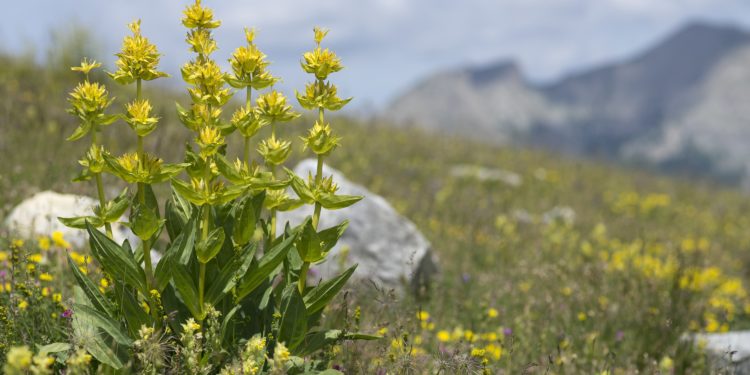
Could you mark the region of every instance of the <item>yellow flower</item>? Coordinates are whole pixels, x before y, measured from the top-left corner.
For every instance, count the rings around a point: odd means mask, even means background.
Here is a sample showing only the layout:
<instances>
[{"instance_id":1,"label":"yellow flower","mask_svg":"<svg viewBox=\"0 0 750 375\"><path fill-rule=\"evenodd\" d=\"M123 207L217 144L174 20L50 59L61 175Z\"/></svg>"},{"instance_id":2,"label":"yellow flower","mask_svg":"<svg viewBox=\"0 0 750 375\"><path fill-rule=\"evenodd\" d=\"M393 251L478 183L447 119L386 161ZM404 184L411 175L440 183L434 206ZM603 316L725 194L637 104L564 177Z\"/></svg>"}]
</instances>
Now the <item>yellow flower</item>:
<instances>
[{"instance_id":1,"label":"yellow flower","mask_svg":"<svg viewBox=\"0 0 750 375\"><path fill-rule=\"evenodd\" d=\"M442 330L437 333L437 337L438 341L443 342L449 342L451 338L451 334L447 331L446 330Z\"/></svg>"},{"instance_id":2,"label":"yellow flower","mask_svg":"<svg viewBox=\"0 0 750 375\"><path fill-rule=\"evenodd\" d=\"M51 236L53 242L56 246L64 248L69 248L71 247L70 243L65 240L61 231L54 231Z\"/></svg>"},{"instance_id":3,"label":"yellow flower","mask_svg":"<svg viewBox=\"0 0 750 375\"><path fill-rule=\"evenodd\" d=\"M39 280L42 281L51 281L53 280L53 276L50 274L45 272L40 275L39 276Z\"/></svg>"},{"instance_id":4,"label":"yellow flower","mask_svg":"<svg viewBox=\"0 0 750 375\"><path fill-rule=\"evenodd\" d=\"M491 308L487 310L487 316L490 318L495 318L499 316L499 312L495 308Z\"/></svg>"},{"instance_id":5,"label":"yellow flower","mask_svg":"<svg viewBox=\"0 0 750 375\"><path fill-rule=\"evenodd\" d=\"M109 285L109 283L107 279L106 278L102 278L100 281L100 286L103 288L107 288Z\"/></svg>"},{"instance_id":6,"label":"yellow flower","mask_svg":"<svg viewBox=\"0 0 750 375\"><path fill-rule=\"evenodd\" d=\"M386 327L384 327L378 330L378 335L381 336L385 336L388 332L388 328Z\"/></svg>"},{"instance_id":7,"label":"yellow flower","mask_svg":"<svg viewBox=\"0 0 750 375\"><path fill-rule=\"evenodd\" d=\"M561 294L566 297L568 297L572 295L572 288L566 286L561 289Z\"/></svg>"},{"instance_id":8,"label":"yellow flower","mask_svg":"<svg viewBox=\"0 0 750 375\"><path fill-rule=\"evenodd\" d=\"M473 348L471 351L471 356L474 357L478 358L482 358L484 357L486 353L485 349L477 348Z\"/></svg>"},{"instance_id":9,"label":"yellow flower","mask_svg":"<svg viewBox=\"0 0 750 375\"><path fill-rule=\"evenodd\" d=\"M421 321L427 321L430 317L429 313L425 311L418 311L416 315L417 319Z\"/></svg>"},{"instance_id":10,"label":"yellow flower","mask_svg":"<svg viewBox=\"0 0 750 375\"><path fill-rule=\"evenodd\" d=\"M158 51L156 46L141 34L140 27L141 20L138 20L128 25L133 35L124 37L122 44L121 52L117 53L118 60L116 61L117 71L109 74L115 81L121 84L129 84L139 79L149 81L161 77L169 76L165 73L157 70L161 55Z\"/></svg>"},{"instance_id":11,"label":"yellow flower","mask_svg":"<svg viewBox=\"0 0 750 375\"><path fill-rule=\"evenodd\" d=\"M26 310L26 309L29 305L27 301L25 300L21 300L18 304L18 308L21 310Z\"/></svg>"},{"instance_id":12,"label":"yellow flower","mask_svg":"<svg viewBox=\"0 0 750 375\"><path fill-rule=\"evenodd\" d=\"M40 237L38 241L38 245L41 250L46 251L50 249L51 243L51 242L49 238L45 236L46 237Z\"/></svg>"},{"instance_id":13,"label":"yellow flower","mask_svg":"<svg viewBox=\"0 0 750 375\"><path fill-rule=\"evenodd\" d=\"M6 356L6 363L3 368L5 374L13 374L26 373L32 363L32 358L33 354L27 346L23 346L19 347L12 347L8 352Z\"/></svg>"},{"instance_id":14,"label":"yellow flower","mask_svg":"<svg viewBox=\"0 0 750 375\"><path fill-rule=\"evenodd\" d=\"M12 242L12 246L18 248L20 248L24 246L24 241L21 239L14 239Z\"/></svg>"},{"instance_id":15,"label":"yellow flower","mask_svg":"<svg viewBox=\"0 0 750 375\"><path fill-rule=\"evenodd\" d=\"M38 264L38 263L42 262L43 258L41 254L37 253L29 255L28 259L30 262Z\"/></svg>"},{"instance_id":16,"label":"yellow flower","mask_svg":"<svg viewBox=\"0 0 750 375\"><path fill-rule=\"evenodd\" d=\"M577 316L578 320L582 322L587 320L587 314L584 312L579 312Z\"/></svg>"},{"instance_id":17,"label":"yellow flower","mask_svg":"<svg viewBox=\"0 0 750 375\"><path fill-rule=\"evenodd\" d=\"M41 292L43 297L48 297L50 292L50 288L48 287L44 287Z\"/></svg>"},{"instance_id":18,"label":"yellow flower","mask_svg":"<svg viewBox=\"0 0 750 375\"><path fill-rule=\"evenodd\" d=\"M79 66L71 67L71 70L80 72L87 76L90 72L92 70L96 68L98 68L102 66L102 64L94 60L90 60L90 61L86 58L84 57Z\"/></svg>"},{"instance_id":19,"label":"yellow flower","mask_svg":"<svg viewBox=\"0 0 750 375\"><path fill-rule=\"evenodd\" d=\"M0 262L3 262L7 260L8 258L8 253L4 251L0 251Z\"/></svg>"},{"instance_id":20,"label":"yellow flower","mask_svg":"<svg viewBox=\"0 0 750 375\"><path fill-rule=\"evenodd\" d=\"M61 293L54 293L52 296L52 300L59 303L62 302L62 297Z\"/></svg>"},{"instance_id":21,"label":"yellow flower","mask_svg":"<svg viewBox=\"0 0 750 375\"><path fill-rule=\"evenodd\" d=\"M220 27L221 22L217 20L213 20L213 11L209 8L202 7L200 0L196 0L192 6L188 6L183 12L184 16L182 20L183 25L188 28L203 28L208 29Z\"/></svg>"}]
</instances>

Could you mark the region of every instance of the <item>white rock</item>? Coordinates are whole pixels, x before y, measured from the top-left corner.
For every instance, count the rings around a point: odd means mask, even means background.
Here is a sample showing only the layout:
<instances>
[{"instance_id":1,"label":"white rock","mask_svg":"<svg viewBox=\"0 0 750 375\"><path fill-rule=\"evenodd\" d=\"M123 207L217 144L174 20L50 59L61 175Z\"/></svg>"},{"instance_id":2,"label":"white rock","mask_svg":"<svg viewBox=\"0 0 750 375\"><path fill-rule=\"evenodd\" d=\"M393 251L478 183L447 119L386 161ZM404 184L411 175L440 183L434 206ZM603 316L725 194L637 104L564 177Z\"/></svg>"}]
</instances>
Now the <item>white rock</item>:
<instances>
[{"instance_id":1,"label":"white rock","mask_svg":"<svg viewBox=\"0 0 750 375\"><path fill-rule=\"evenodd\" d=\"M743 331L735 331L723 333L699 334L694 336L695 341L701 343L705 343L705 349L720 366L727 366L733 369L732 374L750 374L750 329Z\"/></svg>"},{"instance_id":2,"label":"white rock","mask_svg":"<svg viewBox=\"0 0 750 375\"><path fill-rule=\"evenodd\" d=\"M495 181L504 183L509 186L514 187L519 187L522 183L522 177L518 174L513 172L500 169L494 169L471 165L457 165L452 167L450 172L453 177L466 178L474 178L480 181Z\"/></svg>"},{"instance_id":3,"label":"white rock","mask_svg":"<svg viewBox=\"0 0 750 375\"><path fill-rule=\"evenodd\" d=\"M59 222L58 217L72 217L92 215L92 208L100 203L91 197L68 194L62 194L51 191L45 191L36 194L30 198L26 199L13 209L5 221L5 227L16 236L32 240L42 236L50 236L53 232L58 231L62 233L64 238L75 249L84 248L88 243L88 236L85 230L70 228ZM112 226L114 240L120 245L127 239L134 248L141 240L125 225L115 222ZM152 249L151 254L152 263L156 265L162 256L156 251ZM128 220L124 215L119 222L124 222Z\"/></svg>"},{"instance_id":4,"label":"white rock","mask_svg":"<svg viewBox=\"0 0 750 375\"><path fill-rule=\"evenodd\" d=\"M322 210L319 226L320 229L334 226L346 219L350 220L349 227L323 263L314 266L315 278L328 279L337 275L347 267L355 263L359 264L353 278L369 279L384 287L400 290L406 285L416 288L429 282L429 278L437 272L437 261L430 244L411 221L398 214L385 199L348 180L338 171L324 165L323 172L325 176L333 175L333 181L339 185L338 194L353 195L362 195L364 199L352 206L338 210ZM279 213L277 230L282 230L284 225L288 220L294 226L313 214L313 208L308 204L296 210ZM307 176L316 172L316 160L308 159L299 163L294 170L299 176Z\"/></svg>"}]
</instances>

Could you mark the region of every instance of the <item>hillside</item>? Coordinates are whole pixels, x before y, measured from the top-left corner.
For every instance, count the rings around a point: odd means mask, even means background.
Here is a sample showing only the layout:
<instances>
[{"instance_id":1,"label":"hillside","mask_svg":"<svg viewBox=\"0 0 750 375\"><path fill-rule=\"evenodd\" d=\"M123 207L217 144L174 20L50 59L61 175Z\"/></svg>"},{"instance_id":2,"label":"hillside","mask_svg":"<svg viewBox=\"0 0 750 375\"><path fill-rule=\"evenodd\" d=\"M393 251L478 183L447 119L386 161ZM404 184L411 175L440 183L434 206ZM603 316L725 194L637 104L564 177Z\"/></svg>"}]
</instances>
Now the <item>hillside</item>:
<instances>
[{"instance_id":1,"label":"hillside","mask_svg":"<svg viewBox=\"0 0 750 375\"><path fill-rule=\"evenodd\" d=\"M482 71L493 71L509 65L507 61L484 67L462 69L429 77L394 100L388 111L390 117L400 123L413 123L426 128L467 135L493 136L500 141L514 140L576 154L605 156L610 158L689 172L701 171L729 180L742 180L750 163L743 144L750 141L749 108L743 100L749 95L750 71L746 62L750 49L750 34L735 27L695 22L685 26L634 57L563 77L558 81L543 85L527 82L518 67L504 74L482 75Z\"/></svg>"}]
</instances>

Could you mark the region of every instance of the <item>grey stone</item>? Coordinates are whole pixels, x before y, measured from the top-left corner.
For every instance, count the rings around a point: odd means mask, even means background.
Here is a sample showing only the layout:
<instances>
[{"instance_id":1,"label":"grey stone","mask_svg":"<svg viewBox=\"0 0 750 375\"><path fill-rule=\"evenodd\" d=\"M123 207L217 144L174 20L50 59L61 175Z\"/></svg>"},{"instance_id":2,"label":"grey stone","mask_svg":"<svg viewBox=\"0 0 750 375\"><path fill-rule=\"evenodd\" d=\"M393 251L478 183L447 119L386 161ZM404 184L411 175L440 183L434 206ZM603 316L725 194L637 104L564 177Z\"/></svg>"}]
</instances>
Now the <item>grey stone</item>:
<instances>
[{"instance_id":1,"label":"grey stone","mask_svg":"<svg viewBox=\"0 0 750 375\"><path fill-rule=\"evenodd\" d=\"M311 267L314 276L309 277L328 279L337 275L352 264L360 264L352 278L371 280L382 287L403 291L405 286L417 289L423 285L429 285L429 279L438 271L437 260L428 241L411 221L397 213L385 199L348 180L338 171L324 164L323 171L325 176L333 175L333 180L339 187L338 194L365 196L362 200L354 205L340 210L323 210L320 219L319 228L328 228L349 219L349 226L345 233L323 262ZM309 204L292 211L279 213L277 230L281 230L287 221L294 225L301 223L306 217L313 215L313 209ZM310 173L315 174L317 162L311 158L299 163L294 170L299 176L306 176Z\"/></svg>"},{"instance_id":2,"label":"grey stone","mask_svg":"<svg viewBox=\"0 0 750 375\"><path fill-rule=\"evenodd\" d=\"M699 334L694 336L695 341L700 345L705 347L706 351L713 360L713 367L726 369L730 373L738 375L745 375L750 374L750 330L736 331L721 333Z\"/></svg>"}]
</instances>

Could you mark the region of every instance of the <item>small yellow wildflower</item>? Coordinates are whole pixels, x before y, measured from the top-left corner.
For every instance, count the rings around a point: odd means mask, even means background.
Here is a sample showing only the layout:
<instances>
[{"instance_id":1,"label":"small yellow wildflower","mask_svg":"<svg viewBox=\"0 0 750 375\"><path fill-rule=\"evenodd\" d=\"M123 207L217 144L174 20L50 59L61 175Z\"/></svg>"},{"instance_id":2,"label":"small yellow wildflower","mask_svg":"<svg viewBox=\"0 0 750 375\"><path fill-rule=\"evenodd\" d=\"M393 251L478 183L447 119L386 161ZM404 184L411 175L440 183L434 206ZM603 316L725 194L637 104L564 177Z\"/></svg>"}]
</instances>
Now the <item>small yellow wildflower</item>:
<instances>
[{"instance_id":1,"label":"small yellow wildflower","mask_svg":"<svg viewBox=\"0 0 750 375\"><path fill-rule=\"evenodd\" d=\"M3 251L0 251L0 262L3 262L7 260L8 259L8 255L7 252Z\"/></svg>"},{"instance_id":2,"label":"small yellow wildflower","mask_svg":"<svg viewBox=\"0 0 750 375\"><path fill-rule=\"evenodd\" d=\"M20 248L24 246L24 240L20 239L14 239L12 242L12 246L18 248Z\"/></svg>"},{"instance_id":3,"label":"small yellow wildflower","mask_svg":"<svg viewBox=\"0 0 750 375\"><path fill-rule=\"evenodd\" d=\"M42 250L47 251L50 249L51 243L50 239L49 238L45 236L46 237L40 237L38 241L38 247Z\"/></svg>"},{"instance_id":4,"label":"small yellow wildflower","mask_svg":"<svg viewBox=\"0 0 750 375\"><path fill-rule=\"evenodd\" d=\"M50 288L48 287L44 287L41 292L43 297L48 297L50 293Z\"/></svg>"},{"instance_id":5,"label":"small yellow wildflower","mask_svg":"<svg viewBox=\"0 0 750 375\"><path fill-rule=\"evenodd\" d=\"M3 368L4 372L8 374L21 373L25 373L30 367L32 363L32 358L33 354L27 346L22 346L20 347L12 347L8 352L6 358L7 361Z\"/></svg>"},{"instance_id":6,"label":"small yellow wildflower","mask_svg":"<svg viewBox=\"0 0 750 375\"><path fill-rule=\"evenodd\" d=\"M450 333L449 332L445 330L442 330L437 333L437 337L438 341L442 342L446 342L450 341L451 337Z\"/></svg>"},{"instance_id":7,"label":"small yellow wildflower","mask_svg":"<svg viewBox=\"0 0 750 375\"><path fill-rule=\"evenodd\" d=\"M9 282L5 282L4 287L5 291L10 292L12 288L11 287L11 283Z\"/></svg>"},{"instance_id":8,"label":"small yellow wildflower","mask_svg":"<svg viewBox=\"0 0 750 375\"><path fill-rule=\"evenodd\" d=\"M27 270L27 272L31 273L35 271L36 267L34 264L27 264L26 268Z\"/></svg>"},{"instance_id":9,"label":"small yellow wildflower","mask_svg":"<svg viewBox=\"0 0 750 375\"><path fill-rule=\"evenodd\" d=\"M100 281L100 285L101 287L106 289L109 285L109 281L105 278L102 278Z\"/></svg>"},{"instance_id":10,"label":"small yellow wildflower","mask_svg":"<svg viewBox=\"0 0 750 375\"><path fill-rule=\"evenodd\" d=\"M484 349L478 348L473 348L471 351L471 356L474 357L478 358L482 358L485 356L486 352Z\"/></svg>"},{"instance_id":11,"label":"small yellow wildflower","mask_svg":"<svg viewBox=\"0 0 750 375\"><path fill-rule=\"evenodd\" d=\"M65 248L69 248L71 247L70 243L65 240L61 231L54 231L51 236L51 238L54 244L59 247Z\"/></svg>"},{"instance_id":12,"label":"small yellow wildflower","mask_svg":"<svg viewBox=\"0 0 750 375\"><path fill-rule=\"evenodd\" d=\"M25 300L21 300L18 304L18 308L21 310L26 310L26 309L29 305L27 301Z\"/></svg>"},{"instance_id":13,"label":"small yellow wildflower","mask_svg":"<svg viewBox=\"0 0 750 375\"><path fill-rule=\"evenodd\" d=\"M573 291L572 288L566 286L561 289L561 294L566 297L567 297L571 296Z\"/></svg>"},{"instance_id":14,"label":"small yellow wildflower","mask_svg":"<svg viewBox=\"0 0 750 375\"><path fill-rule=\"evenodd\" d=\"M577 316L578 320L582 322L587 320L587 314L584 312L579 312Z\"/></svg>"},{"instance_id":15,"label":"small yellow wildflower","mask_svg":"<svg viewBox=\"0 0 750 375\"><path fill-rule=\"evenodd\" d=\"M422 321L427 321L430 317L429 313L425 311L418 311L416 315L419 320Z\"/></svg>"},{"instance_id":16,"label":"small yellow wildflower","mask_svg":"<svg viewBox=\"0 0 750 375\"><path fill-rule=\"evenodd\" d=\"M388 328L386 327L384 327L378 330L378 335L383 336L385 336L388 332Z\"/></svg>"},{"instance_id":17,"label":"small yellow wildflower","mask_svg":"<svg viewBox=\"0 0 750 375\"><path fill-rule=\"evenodd\" d=\"M58 303L62 302L62 297L61 293L54 293L52 296L53 301Z\"/></svg>"},{"instance_id":18,"label":"small yellow wildflower","mask_svg":"<svg viewBox=\"0 0 750 375\"><path fill-rule=\"evenodd\" d=\"M525 293L529 291L531 289L532 285L530 282L523 282L519 284L519 286L520 290Z\"/></svg>"},{"instance_id":19,"label":"small yellow wildflower","mask_svg":"<svg viewBox=\"0 0 750 375\"><path fill-rule=\"evenodd\" d=\"M43 258L42 254L36 253L34 254L29 255L28 260L31 262L35 263L39 264L38 263L42 262Z\"/></svg>"},{"instance_id":20,"label":"small yellow wildflower","mask_svg":"<svg viewBox=\"0 0 750 375\"><path fill-rule=\"evenodd\" d=\"M497 309L493 308L489 308L487 312L487 316L490 318L495 318L499 316L499 313Z\"/></svg>"},{"instance_id":21,"label":"small yellow wildflower","mask_svg":"<svg viewBox=\"0 0 750 375\"><path fill-rule=\"evenodd\" d=\"M51 281L53 280L53 276L50 274L46 272L44 273L43 273L39 276L39 280L42 281Z\"/></svg>"}]
</instances>

